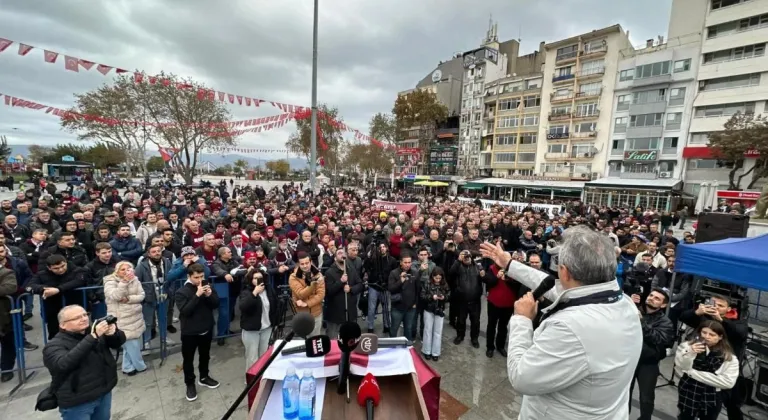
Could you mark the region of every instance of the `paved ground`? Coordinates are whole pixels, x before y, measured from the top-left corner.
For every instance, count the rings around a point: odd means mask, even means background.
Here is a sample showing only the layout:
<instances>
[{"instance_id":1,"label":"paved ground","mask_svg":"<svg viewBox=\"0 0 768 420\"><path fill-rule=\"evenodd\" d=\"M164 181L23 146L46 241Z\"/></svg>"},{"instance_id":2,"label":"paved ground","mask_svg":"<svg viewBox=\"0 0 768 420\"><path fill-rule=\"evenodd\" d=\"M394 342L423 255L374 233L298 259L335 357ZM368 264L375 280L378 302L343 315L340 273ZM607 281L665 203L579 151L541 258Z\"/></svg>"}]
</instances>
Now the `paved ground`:
<instances>
[{"instance_id":1,"label":"paved ground","mask_svg":"<svg viewBox=\"0 0 768 420\"><path fill-rule=\"evenodd\" d=\"M231 338L222 348L214 344L212 350L211 373L223 385L217 390L200 389L198 401L188 403L184 397L184 388L180 353L172 354L161 367L159 360L152 360L148 371L133 377L121 375L113 394L113 420L215 420L220 418L244 386L244 350L238 338ZM441 419L492 420L510 420L517 419L521 398L512 388L507 378L505 360L498 355L489 360L484 354L486 314L484 304L481 319L481 348L476 350L467 341L458 347L451 343L456 331L445 325L443 340L443 353L439 362L429 362L442 376ZM9 396L16 382L0 384L0 419L59 419L57 411L42 413L33 411L37 393L50 382L46 370L41 368L41 350L27 352L27 364L35 373L27 384ZM657 390L655 420L671 420L676 418L677 389L667 386ZM35 327L27 336L32 343L43 344L39 315L28 322ZM671 371L672 358L667 358L662 364L662 373L667 376ZM233 418L244 419L247 415L245 407L241 407ZM630 418L637 417L637 394L632 399L635 407ZM13 194L0 193L1 200ZM378 319L377 332L381 332L381 323Z\"/></svg>"}]
</instances>

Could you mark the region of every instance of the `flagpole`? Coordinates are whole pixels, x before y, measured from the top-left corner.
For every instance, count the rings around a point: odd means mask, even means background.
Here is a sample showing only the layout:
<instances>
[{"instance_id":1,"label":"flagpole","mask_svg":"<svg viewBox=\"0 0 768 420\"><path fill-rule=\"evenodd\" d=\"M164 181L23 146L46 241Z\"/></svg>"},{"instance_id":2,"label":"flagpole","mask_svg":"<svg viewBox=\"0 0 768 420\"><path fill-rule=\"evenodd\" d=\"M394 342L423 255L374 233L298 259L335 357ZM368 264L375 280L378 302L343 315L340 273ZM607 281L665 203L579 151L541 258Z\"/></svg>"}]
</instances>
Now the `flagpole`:
<instances>
[{"instance_id":1,"label":"flagpole","mask_svg":"<svg viewBox=\"0 0 768 420\"><path fill-rule=\"evenodd\" d=\"M310 189L314 192L316 187L317 133L317 67L318 45L318 4L319 0L314 0L313 35L312 75L311 100L311 119L310 146L311 150L310 161Z\"/></svg>"}]
</instances>

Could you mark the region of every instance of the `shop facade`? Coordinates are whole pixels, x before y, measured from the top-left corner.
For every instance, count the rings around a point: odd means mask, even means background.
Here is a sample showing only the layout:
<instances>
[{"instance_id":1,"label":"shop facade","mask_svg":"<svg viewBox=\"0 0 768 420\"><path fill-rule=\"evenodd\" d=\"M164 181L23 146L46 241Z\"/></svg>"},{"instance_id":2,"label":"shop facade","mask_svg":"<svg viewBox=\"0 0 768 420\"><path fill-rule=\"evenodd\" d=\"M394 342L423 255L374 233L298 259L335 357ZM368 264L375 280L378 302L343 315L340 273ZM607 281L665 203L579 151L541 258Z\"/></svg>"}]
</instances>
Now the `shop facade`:
<instances>
[{"instance_id":1,"label":"shop facade","mask_svg":"<svg viewBox=\"0 0 768 420\"><path fill-rule=\"evenodd\" d=\"M677 208L677 204L681 199L682 181L675 179L651 179L645 180L637 179L605 178L585 183L584 189L584 203L588 205L607 206L611 207L615 206L631 208L641 207L645 209L656 209L660 211L671 211Z\"/></svg>"},{"instance_id":2,"label":"shop facade","mask_svg":"<svg viewBox=\"0 0 768 420\"><path fill-rule=\"evenodd\" d=\"M488 195L495 200L521 202L540 201L567 201L582 200L582 194L585 183L580 181L568 181L561 178L554 178L531 176L521 176L513 178L488 178L472 180L469 184L476 191Z\"/></svg>"}]
</instances>

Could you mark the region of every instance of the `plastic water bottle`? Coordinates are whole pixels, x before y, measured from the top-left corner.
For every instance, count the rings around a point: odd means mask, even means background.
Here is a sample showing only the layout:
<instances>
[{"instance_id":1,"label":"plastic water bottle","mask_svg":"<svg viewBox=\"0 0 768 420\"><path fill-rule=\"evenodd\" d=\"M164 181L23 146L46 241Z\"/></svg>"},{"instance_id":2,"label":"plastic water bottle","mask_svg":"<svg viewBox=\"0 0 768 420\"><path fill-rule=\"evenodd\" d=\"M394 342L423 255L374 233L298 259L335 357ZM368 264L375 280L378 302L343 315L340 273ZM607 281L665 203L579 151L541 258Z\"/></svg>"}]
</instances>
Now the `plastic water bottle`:
<instances>
[{"instance_id":1,"label":"plastic water bottle","mask_svg":"<svg viewBox=\"0 0 768 420\"><path fill-rule=\"evenodd\" d=\"M310 370L305 370L300 383L299 402L299 420L314 420L315 416L314 414L316 391L316 382Z\"/></svg>"},{"instance_id":2,"label":"plastic water bottle","mask_svg":"<svg viewBox=\"0 0 768 420\"><path fill-rule=\"evenodd\" d=\"M282 388L283 402L283 415L284 419L294 419L298 417L299 413L299 395L300 381L294 368L290 367L287 371L287 374L284 379Z\"/></svg>"}]
</instances>

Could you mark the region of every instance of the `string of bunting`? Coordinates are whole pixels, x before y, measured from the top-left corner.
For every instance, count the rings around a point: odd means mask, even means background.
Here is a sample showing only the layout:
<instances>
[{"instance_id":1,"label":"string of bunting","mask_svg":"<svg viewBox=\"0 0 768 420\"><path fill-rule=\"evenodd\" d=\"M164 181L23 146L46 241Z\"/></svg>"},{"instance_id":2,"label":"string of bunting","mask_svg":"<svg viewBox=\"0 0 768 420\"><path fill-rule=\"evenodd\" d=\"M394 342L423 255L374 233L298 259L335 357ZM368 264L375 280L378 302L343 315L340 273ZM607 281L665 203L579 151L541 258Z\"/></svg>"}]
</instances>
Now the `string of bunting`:
<instances>
[{"instance_id":1,"label":"string of bunting","mask_svg":"<svg viewBox=\"0 0 768 420\"><path fill-rule=\"evenodd\" d=\"M268 103L274 107L286 113L297 113L309 112L309 108L301 106L266 100L243 95L239 95L211 89L202 88L197 91L198 100L217 100L248 107L252 106L258 107L263 103ZM106 77L113 69L115 74L129 73L129 71L123 68L103 64L77 57L62 54L53 50L43 49L44 62L52 64L56 63L60 56L64 55L64 69L78 73L81 68L88 72L95 66L99 73ZM318 111L318 117L323 119L339 130L352 132L358 141L367 141L381 148L397 150L396 146L385 146L382 142L323 113ZM38 47L5 38L0 38L0 54L8 49L14 42L18 44L18 56L28 56L30 52ZM134 75L134 82L139 83L146 82L152 84L161 83L167 86L171 84L170 80L155 76L148 76L144 73L136 71ZM181 82L176 82L176 89L191 89L191 85ZM90 116L88 117L100 122L109 123L110 119L98 116ZM67 111L60 110L57 114L66 113ZM52 108L43 106L35 109ZM53 113L54 109L52 109L46 113Z\"/></svg>"}]
</instances>

